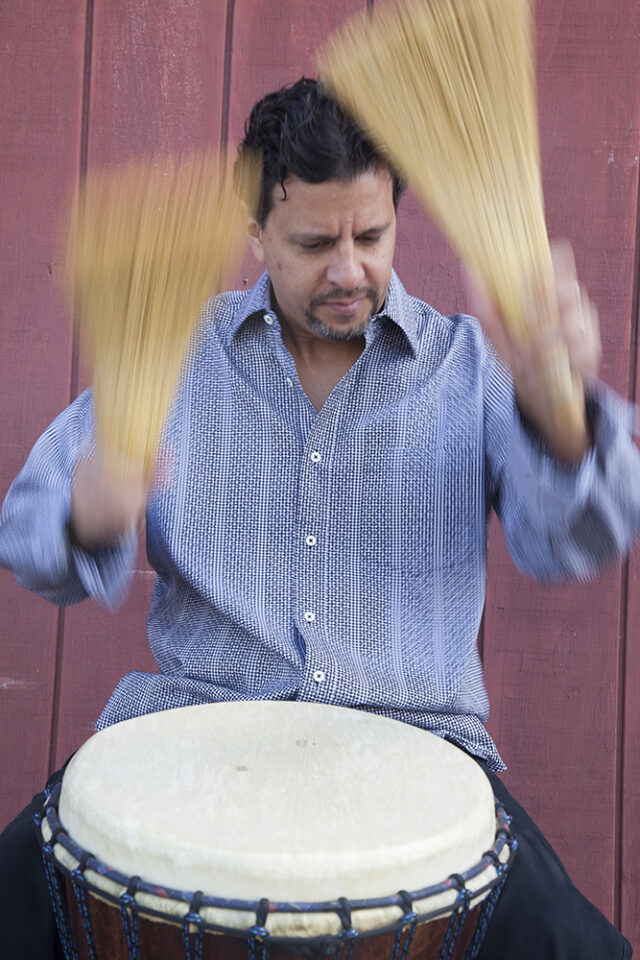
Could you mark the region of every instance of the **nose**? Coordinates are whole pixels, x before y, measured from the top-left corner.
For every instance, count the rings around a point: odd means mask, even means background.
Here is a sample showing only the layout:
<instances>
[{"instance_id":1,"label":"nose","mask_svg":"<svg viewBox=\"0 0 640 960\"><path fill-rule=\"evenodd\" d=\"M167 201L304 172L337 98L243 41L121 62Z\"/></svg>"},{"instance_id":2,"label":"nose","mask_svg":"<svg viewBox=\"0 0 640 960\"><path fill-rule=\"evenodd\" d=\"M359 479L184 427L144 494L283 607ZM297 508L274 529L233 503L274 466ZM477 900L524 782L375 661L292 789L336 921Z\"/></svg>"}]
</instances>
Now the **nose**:
<instances>
[{"instance_id":1,"label":"nose","mask_svg":"<svg viewBox=\"0 0 640 960\"><path fill-rule=\"evenodd\" d=\"M327 281L331 284L346 290L352 290L362 285L365 277L364 267L353 239L351 238L343 241L334 247L327 269Z\"/></svg>"}]
</instances>

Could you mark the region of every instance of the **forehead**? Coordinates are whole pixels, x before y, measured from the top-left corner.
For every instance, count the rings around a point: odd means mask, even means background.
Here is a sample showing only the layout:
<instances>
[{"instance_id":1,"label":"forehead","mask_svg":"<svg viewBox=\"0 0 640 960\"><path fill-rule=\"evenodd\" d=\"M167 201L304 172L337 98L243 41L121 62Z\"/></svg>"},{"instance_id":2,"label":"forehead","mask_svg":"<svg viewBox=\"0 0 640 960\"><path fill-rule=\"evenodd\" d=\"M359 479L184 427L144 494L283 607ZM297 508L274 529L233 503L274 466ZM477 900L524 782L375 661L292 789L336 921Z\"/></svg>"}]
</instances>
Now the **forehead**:
<instances>
[{"instance_id":1,"label":"forehead","mask_svg":"<svg viewBox=\"0 0 640 960\"><path fill-rule=\"evenodd\" d=\"M287 176L284 182L286 197L278 183L273 189L273 204L265 226L273 226L282 230L307 230L325 233L337 233L348 222L356 232L387 224L395 215L393 200L393 187L390 173L384 168L376 168L349 179L333 179L315 184L306 182L294 176Z\"/></svg>"}]
</instances>

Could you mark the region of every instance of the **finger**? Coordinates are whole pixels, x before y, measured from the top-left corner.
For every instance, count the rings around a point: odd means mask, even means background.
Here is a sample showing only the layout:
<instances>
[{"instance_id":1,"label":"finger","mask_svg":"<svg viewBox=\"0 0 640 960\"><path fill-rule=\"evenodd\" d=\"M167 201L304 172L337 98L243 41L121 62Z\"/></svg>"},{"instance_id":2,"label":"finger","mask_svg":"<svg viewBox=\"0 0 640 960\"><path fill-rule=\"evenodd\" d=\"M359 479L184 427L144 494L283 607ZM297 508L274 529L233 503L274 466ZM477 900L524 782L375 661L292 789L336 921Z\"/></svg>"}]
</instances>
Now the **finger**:
<instances>
[{"instance_id":1,"label":"finger","mask_svg":"<svg viewBox=\"0 0 640 960\"><path fill-rule=\"evenodd\" d=\"M575 286L578 280L575 259L571 244L566 240L550 243L552 263L554 271L556 287L556 295L560 306L572 302L575 297Z\"/></svg>"},{"instance_id":2,"label":"finger","mask_svg":"<svg viewBox=\"0 0 640 960\"><path fill-rule=\"evenodd\" d=\"M597 376L601 355L601 342L597 310L582 288L578 288L578 294L574 299L573 304L561 314L561 324L562 334L567 346L572 367L575 371L588 376Z\"/></svg>"}]
</instances>

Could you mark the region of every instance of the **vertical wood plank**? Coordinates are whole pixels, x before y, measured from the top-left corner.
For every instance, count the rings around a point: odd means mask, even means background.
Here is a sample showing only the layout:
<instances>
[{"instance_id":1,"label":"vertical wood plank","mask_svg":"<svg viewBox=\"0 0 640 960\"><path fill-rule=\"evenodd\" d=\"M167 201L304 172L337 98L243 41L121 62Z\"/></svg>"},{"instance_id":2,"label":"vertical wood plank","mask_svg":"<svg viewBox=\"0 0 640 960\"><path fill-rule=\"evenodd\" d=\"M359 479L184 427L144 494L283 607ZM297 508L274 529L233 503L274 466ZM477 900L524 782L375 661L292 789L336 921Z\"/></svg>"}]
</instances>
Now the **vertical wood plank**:
<instances>
[{"instance_id":1,"label":"vertical wood plank","mask_svg":"<svg viewBox=\"0 0 640 960\"><path fill-rule=\"evenodd\" d=\"M636 951L640 948L640 755L638 749L640 738L640 647L638 641L640 634L640 550L636 550L630 560L628 567L628 583L629 597L626 621L626 645L623 676L625 701L622 779L620 786L620 811L622 819L620 827L620 899L621 929Z\"/></svg>"},{"instance_id":2,"label":"vertical wood plank","mask_svg":"<svg viewBox=\"0 0 640 960\"><path fill-rule=\"evenodd\" d=\"M621 674L624 693L622 766L622 778L619 788L619 807L621 819L619 831L621 928L636 951L640 950L640 753L638 749L640 736L640 545L632 555L627 566L624 648ZM640 126L636 126L636 236L633 309L635 322L632 330L634 340L632 344L635 376L634 401L640 404L640 347L639 336L640 312L640 190L638 184L638 159L640 155Z\"/></svg>"},{"instance_id":3,"label":"vertical wood plank","mask_svg":"<svg viewBox=\"0 0 640 960\"><path fill-rule=\"evenodd\" d=\"M0 381L2 385L0 428L0 499L23 463L35 439L68 402L71 353L70 320L58 295L60 200L77 175L79 161L85 13L85 3L68 4L63 0L51 0L44 16L39 0L6 0L0 7L0 33L4 42L0 64L1 88L2 170L0 178L0 303ZM15 815L44 783L47 771L59 611L19 587L8 572L0 572L0 766L5 774L0 779L0 828Z\"/></svg>"},{"instance_id":4,"label":"vertical wood plank","mask_svg":"<svg viewBox=\"0 0 640 960\"><path fill-rule=\"evenodd\" d=\"M491 537L490 585L485 621L485 664L493 711L490 728L512 768L507 781L542 826L580 887L613 920L617 915L617 808L620 689L619 683L622 579L620 567L610 571L594 585L545 592L514 573L496 530ZM600 311L604 345L603 378L626 396L631 332L637 168L639 92L636 67L638 56L638 6L602 0L585 5L574 0L561 5L542 0L537 4L542 152L550 234L568 236L575 245L579 271Z\"/></svg>"},{"instance_id":5,"label":"vertical wood plank","mask_svg":"<svg viewBox=\"0 0 640 960\"><path fill-rule=\"evenodd\" d=\"M94 0L90 106L88 118L88 166L122 162L134 155L183 150L218 143L220 135L226 13L226 3L201 0ZM93 732L93 725L120 677L131 669L156 670L146 639L146 616L153 579L145 560L143 535L130 595L124 607L114 615L89 603L66 610L59 709L54 734L56 767Z\"/></svg>"}]
</instances>

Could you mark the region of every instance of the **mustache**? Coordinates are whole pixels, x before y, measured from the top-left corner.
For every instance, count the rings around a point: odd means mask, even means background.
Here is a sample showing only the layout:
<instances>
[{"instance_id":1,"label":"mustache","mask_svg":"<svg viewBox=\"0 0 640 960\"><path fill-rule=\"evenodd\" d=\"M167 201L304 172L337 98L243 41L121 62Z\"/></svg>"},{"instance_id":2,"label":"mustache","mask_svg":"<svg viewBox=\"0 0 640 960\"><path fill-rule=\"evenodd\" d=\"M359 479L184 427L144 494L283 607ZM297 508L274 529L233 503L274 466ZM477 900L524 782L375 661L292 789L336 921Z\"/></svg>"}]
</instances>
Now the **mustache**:
<instances>
[{"instance_id":1,"label":"mustache","mask_svg":"<svg viewBox=\"0 0 640 960\"><path fill-rule=\"evenodd\" d=\"M343 288L335 288L324 294L315 295L310 302L311 309L323 303L334 302L364 298L371 300L375 304L378 298L378 292L372 287L362 287L348 290Z\"/></svg>"}]
</instances>

